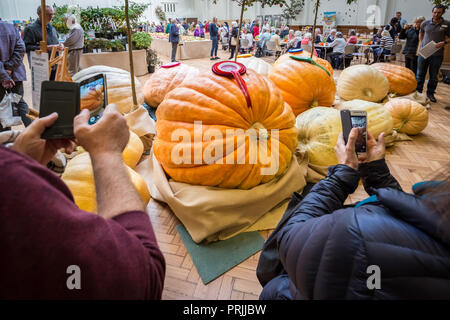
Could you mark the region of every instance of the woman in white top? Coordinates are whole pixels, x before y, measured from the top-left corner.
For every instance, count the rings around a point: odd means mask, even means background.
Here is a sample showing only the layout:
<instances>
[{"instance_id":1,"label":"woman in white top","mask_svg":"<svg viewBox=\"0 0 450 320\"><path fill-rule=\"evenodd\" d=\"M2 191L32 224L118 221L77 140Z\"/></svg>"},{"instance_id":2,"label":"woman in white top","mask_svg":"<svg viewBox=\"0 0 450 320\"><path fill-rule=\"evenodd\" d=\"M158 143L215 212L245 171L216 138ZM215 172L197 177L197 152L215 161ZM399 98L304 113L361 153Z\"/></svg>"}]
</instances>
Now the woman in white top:
<instances>
[{"instance_id":1,"label":"woman in white top","mask_svg":"<svg viewBox=\"0 0 450 320\"><path fill-rule=\"evenodd\" d=\"M241 36L241 40L248 40L248 44L245 45L245 47L243 43L241 47L241 52L247 51L250 52L252 48L253 44L253 37L251 33L245 28L243 28Z\"/></svg>"},{"instance_id":2,"label":"woman in white top","mask_svg":"<svg viewBox=\"0 0 450 320\"><path fill-rule=\"evenodd\" d=\"M327 58L333 67L334 68L338 68L340 65L340 61L336 61L339 56L344 54L346 45L346 42L341 32L337 32L336 35L336 39L328 46L334 50L332 52L328 54Z\"/></svg>"}]
</instances>

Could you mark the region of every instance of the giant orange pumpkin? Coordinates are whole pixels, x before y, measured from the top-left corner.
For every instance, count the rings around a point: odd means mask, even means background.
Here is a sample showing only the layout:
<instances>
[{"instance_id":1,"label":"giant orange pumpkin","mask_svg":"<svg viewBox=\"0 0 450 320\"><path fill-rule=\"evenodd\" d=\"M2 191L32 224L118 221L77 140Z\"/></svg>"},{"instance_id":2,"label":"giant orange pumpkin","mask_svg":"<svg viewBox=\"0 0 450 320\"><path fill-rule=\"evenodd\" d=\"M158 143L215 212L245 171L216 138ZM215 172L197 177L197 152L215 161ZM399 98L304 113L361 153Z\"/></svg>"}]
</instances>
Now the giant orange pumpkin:
<instances>
[{"instance_id":1,"label":"giant orange pumpkin","mask_svg":"<svg viewBox=\"0 0 450 320\"><path fill-rule=\"evenodd\" d=\"M414 101L407 99L397 98L391 100L385 104L385 108L389 111L393 119L394 128L399 132L402 132L410 135L414 135L419 133L425 129L428 123L428 112L426 108L420 104Z\"/></svg>"},{"instance_id":2,"label":"giant orange pumpkin","mask_svg":"<svg viewBox=\"0 0 450 320\"><path fill-rule=\"evenodd\" d=\"M289 56L296 56L307 57L307 54L300 54L294 55L289 53L280 57L274 64L270 73L269 77L281 91L283 98L292 108L296 116L312 107L323 106L327 107L332 105L334 101L336 89L333 77L333 72L330 64L325 60L315 57L312 59L321 67L305 62L294 60Z\"/></svg>"},{"instance_id":3,"label":"giant orange pumpkin","mask_svg":"<svg viewBox=\"0 0 450 320\"><path fill-rule=\"evenodd\" d=\"M411 70L405 67L388 63L378 63L371 65L374 69L375 68L384 74L387 78L389 82L390 88L390 92L394 93L401 96L403 95L407 95L415 91L417 86L416 76Z\"/></svg>"},{"instance_id":4,"label":"giant orange pumpkin","mask_svg":"<svg viewBox=\"0 0 450 320\"><path fill-rule=\"evenodd\" d=\"M158 69L144 85L143 91L144 93L144 100L148 105L156 108L163 100L167 93L174 89L183 82L186 77L196 76L199 72L196 68L182 64L174 67L168 68L162 68Z\"/></svg>"},{"instance_id":5,"label":"giant orange pumpkin","mask_svg":"<svg viewBox=\"0 0 450 320\"><path fill-rule=\"evenodd\" d=\"M157 135L153 145L154 154L168 175L175 180L191 184L213 186L224 188L234 188L249 189L283 174L291 162L293 152L297 145L297 130L295 126L295 117L289 105L284 102L280 92L268 78L248 69L244 77L251 101L250 108L235 80L209 73L202 74L193 79L186 80L179 86L170 92L159 106L156 113L158 120L156 124ZM276 170L269 172L262 172L272 166Z\"/></svg>"}]
</instances>

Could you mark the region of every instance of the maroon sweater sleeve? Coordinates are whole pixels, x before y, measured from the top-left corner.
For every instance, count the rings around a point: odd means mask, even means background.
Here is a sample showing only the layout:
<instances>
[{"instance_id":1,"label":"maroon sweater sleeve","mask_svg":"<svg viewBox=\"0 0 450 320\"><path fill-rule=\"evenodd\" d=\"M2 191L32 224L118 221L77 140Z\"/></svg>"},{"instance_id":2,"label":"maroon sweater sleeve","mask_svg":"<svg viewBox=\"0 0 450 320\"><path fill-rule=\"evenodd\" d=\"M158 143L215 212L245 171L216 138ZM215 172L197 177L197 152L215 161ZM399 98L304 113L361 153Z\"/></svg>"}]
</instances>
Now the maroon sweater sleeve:
<instances>
[{"instance_id":1,"label":"maroon sweater sleeve","mask_svg":"<svg viewBox=\"0 0 450 320\"><path fill-rule=\"evenodd\" d=\"M163 255L159 249L149 217L145 212L137 211L124 213L112 219L105 219L97 215L80 210L74 203L71 192L60 178L33 160L16 152L0 146L0 261L0 299L160 299L162 291L165 273L165 263ZM81 289L68 289L67 282L74 272L67 273L68 266L79 266Z\"/></svg>"}]
</instances>

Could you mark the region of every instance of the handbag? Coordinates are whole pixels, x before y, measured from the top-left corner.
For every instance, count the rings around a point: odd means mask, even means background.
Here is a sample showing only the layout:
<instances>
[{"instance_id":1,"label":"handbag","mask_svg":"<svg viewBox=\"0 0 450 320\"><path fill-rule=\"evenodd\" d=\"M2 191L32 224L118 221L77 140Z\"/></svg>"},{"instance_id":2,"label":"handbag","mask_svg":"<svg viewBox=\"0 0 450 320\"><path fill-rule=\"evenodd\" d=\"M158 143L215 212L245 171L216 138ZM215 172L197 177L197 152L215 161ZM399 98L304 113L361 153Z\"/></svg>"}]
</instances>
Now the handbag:
<instances>
[{"instance_id":1,"label":"handbag","mask_svg":"<svg viewBox=\"0 0 450 320\"><path fill-rule=\"evenodd\" d=\"M20 95L13 93L7 91L4 96L0 104L0 123L3 128L14 126L23 124L20 116L14 116L13 111L13 105L19 102L22 97Z\"/></svg>"},{"instance_id":2,"label":"handbag","mask_svg":"<svg viewBox=\"0 0 450 320\"><path fill-rule=\"evenodd\" d=\"M232 36L230 44L232 46L236 46L237 44L237 40L234 36L233 38Z\"/></svg>"}]
</instances>

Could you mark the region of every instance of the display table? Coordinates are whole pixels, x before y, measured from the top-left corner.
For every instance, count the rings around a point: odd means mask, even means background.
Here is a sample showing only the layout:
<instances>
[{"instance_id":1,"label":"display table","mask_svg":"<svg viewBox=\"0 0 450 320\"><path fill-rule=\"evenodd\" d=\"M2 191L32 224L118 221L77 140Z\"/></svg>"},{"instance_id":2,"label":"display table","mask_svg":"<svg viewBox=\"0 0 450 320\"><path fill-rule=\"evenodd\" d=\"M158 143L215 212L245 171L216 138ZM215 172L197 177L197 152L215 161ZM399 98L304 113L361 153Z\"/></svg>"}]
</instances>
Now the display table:
<instances>
[{"instance_id":1,"label":"display table","mask_svg":"<svg viewBox=\"0 0 450 320\"><path fill-rule=\"evenodd\" d=\"M124 51L120 52L112 52L92 53L82 54L80 64L81 62L81 68L87 68L91 66L98 65L103 65L118 68L125 70L130 71L129 55L128 51ZM146 58L146 50L133 50L133 56L134 70L135 76L140 76L144 75L148 73Z\"/></svg>"},{"instance_id":2,"label":"display table","mask_svg":"<svg viewBox=\"0 0 450 320\"><path fill-rule=\"evenodd\" d=\"M186 41L182 42L183 44L178 46L177 53L175 59L177 60L198 59L208 57L210 56L210 53L212 44L212 40L202 40L198 41ZM164 39L153 39L151 45L151 49L156 50L157 54L162 55L167 57L171 57L172 49L172 44L168 40Z\"/></svg>"}]
</instances>

